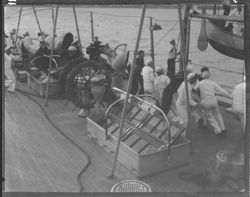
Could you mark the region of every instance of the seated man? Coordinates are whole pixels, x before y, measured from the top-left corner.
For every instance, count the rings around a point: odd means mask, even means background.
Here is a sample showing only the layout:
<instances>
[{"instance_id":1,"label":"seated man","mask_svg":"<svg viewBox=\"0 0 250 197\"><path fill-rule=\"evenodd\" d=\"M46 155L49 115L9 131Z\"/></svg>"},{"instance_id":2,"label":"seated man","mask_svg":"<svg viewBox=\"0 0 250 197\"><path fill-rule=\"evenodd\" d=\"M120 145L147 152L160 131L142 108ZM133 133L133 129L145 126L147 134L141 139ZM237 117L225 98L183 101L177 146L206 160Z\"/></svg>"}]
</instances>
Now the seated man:
<instances>
[{"instance_id":1,"label":"seated man","mask_svg":"<svg viewBox=\"0 0 250 197\"><path fill-rule=\"evenodd\" d=\"M47 43L45 41L41 40L40 41L40 47L38 51L36 52L36 56L50 55L50 51L48 47L47 48Z\"/></svg>"}]
</instances>

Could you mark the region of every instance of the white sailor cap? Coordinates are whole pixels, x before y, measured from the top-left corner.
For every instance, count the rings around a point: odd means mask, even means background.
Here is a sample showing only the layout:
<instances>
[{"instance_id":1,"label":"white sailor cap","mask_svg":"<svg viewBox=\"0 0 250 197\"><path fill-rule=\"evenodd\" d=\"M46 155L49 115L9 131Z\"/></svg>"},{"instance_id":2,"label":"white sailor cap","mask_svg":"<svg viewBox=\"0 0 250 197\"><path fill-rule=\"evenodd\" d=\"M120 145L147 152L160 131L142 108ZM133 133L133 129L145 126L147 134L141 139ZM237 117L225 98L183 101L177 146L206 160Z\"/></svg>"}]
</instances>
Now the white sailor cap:
<instances>
[{"instance_id":1,"label":"white sailor cap","mask_svg":"<svg viewBox=\"0 0 250 197\"><path fill-rule=\"evenodd\" d=\"M71 47L68 47L68 51L73 51L71 52L76 51L77 51L77 48L73 46L69 46Z\"/></svg>"}]
</instances>

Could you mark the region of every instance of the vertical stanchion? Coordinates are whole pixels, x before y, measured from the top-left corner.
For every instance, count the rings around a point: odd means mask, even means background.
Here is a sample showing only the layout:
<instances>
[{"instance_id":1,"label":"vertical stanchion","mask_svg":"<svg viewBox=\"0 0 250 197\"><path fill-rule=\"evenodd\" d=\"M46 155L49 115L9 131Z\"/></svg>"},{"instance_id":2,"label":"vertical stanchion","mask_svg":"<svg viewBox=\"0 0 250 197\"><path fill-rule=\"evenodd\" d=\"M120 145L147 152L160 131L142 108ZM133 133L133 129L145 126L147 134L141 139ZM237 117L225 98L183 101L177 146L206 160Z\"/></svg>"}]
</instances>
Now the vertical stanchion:
<instances>
[{"instance_id":1,"label":"vertical stanchion","mask_svg":"<svg viewBox=\"0 0 250 197\"><path fill-rule=\"evenodd\" d=\"M55 22L53 30L52 45L52 47L50 52L49 67L48 79L46 89L46 97L45 106L47 106L48 98L49 85L50 83L51 71L52 61L54 49L55 46L54 45L55 40L56 28L57 21L58 11L59 5L57 5L56 10Z\"/></svg>"},{"instance_id":2,"label":"vertical stanchion","mask_svg":"<svg viewBox=\"0 0 250 197\"><path fill-rule=\"evenodd\" d=\"M145 16L146 6L144 5L142 10L140 22L137 38L137 39L133 56L133 60L131 69L129 77L129 79L126 96L124 103L121 119L120 125L118 138L115 155L113 163L112 171L110 177L111 178L115 177L114 176L114 172L117 160L120 145L122 130L123 132L123 127L124 123L125 115L127 109L127 105L129 97L130 94L129 94L131 87L134 71L136 64L136 56L138 51L141 35L143 24Z\"/></svg>"},{"instance_id":3,"label":"vertical stanchion","mask_svg":"<svg viewBox=\"0 0 250 197\"><path fill-rule=\"evenodd\" d=\"M188 17L187 22L187 27L186 38L186 42L185 57L185 65L187 65L189 58L189 53L190 39L190 33L191 21L190 17Z\"/></svg>"},{"instance_id":4,"label":"vertical stanchion","mask_svg":"<svg viewBox=\"0 0 250 197\"><path fill-rule=\"evenodd\" d=\"M36 11L34 7L35 6L32 6L34 13L38 26L40 33L42 32L41 28L37 15ZM43 41L44 41L44 36L41 36Z\"/></svg>"},{"instance_id":5,"label":"vertical stanchion","mask_svg":"<svg viewBox=\"0 0 250 197\"><path fill-rule=\"evenodd\" d=\"M52 20L53 27L54 29L55 23L54 25L55 21L54 17L55 19L54 14L54 10L52 5L51 9L52 7Z\"/></svg>"},{"instance_id":6,"label":"vertical stanchion","mask_svg":"<svg viewBox=\"0 0 250 197\"><path fill-rule=\"evenodd\" d=\"M155 63L154 54L154 45L153 34L153 30L152 17L150 17L150 31L151 45L151 56L154 63Z\"/></svg>"},{"instance_id":7,"label":"vertical stanchion","mask_svg":"<svg viewBox=\"0 0 250 197\"><path fill-rule=\"evenodd\" d=\"M183 63L184 78L186 94L187 106L187 114L188 120L187 132L190 136L191 144L191 151L193 154L193 135L190 126L191 126L190 121L190 105L189 98L188 87L187 76L187 72L185 62L186 62L185 58L186 56L184 52L185 48L184 37L183 25L182 20L181 6L182 5L178 4L178 12L179 16L180 32L181 49L180 53L181 55L182 65Z\"/></svg>"},{"instance_id":8,"label":"vertical stanchion","mask_svg":"<svg viewBox=\"0 0 250 197\"><path fill-rule=\"evenodd\" d=\"M91 38L93 42L94 40L94 30L93 19L93 15L92 10L90 14L91 20L90 18L91 26Z\"/></svg>"},{"instance_id":9,"label":"vertical stanchion","mask_svg":"<svg viewBox=\"0 0 250 197\"><path fill-rule=\"evenodd\" d=\"M250 117L249 119L250 113L250 48L250 4L249 0L245 0L244 5L244 46L245 64L246 84L246 109L245 120L244 135L244 163L245 169L244 167L245 182L244 180L245 185L244 185L246 193L249 193L249 186L250 188L249 181L249 147L249 143Z\"/></svg>"},{"instance_id":10,"label":"vertical stanchion","mask_svg":"<svg viewBox=\"0 0 250 197\"><path fill-rule=\"evenodd\" d=\"M83 56L83 54L81 42L80 36L78 23L76 14L75 5L73 5L73 9L75 21L76 28L78 37L78 41L80 46L81 55Z\"/></svg>"},{"instance_id":11,"label":"vertical stanchion","mask_svg":"<svg viewBox=\"0 0 250 197\"><path fill-rule=\"evenodd\" d=\"M213 15L217 14L216 13L217 7L215 3L213 6Z\"/></svg>"},{"instance_id":12,"label":"vertical stanchion","mask_svg":"<svg viewBox=\"0 0 250 197\"><path fill-rule=\"evenodd\" d=\"M22 7L23 9L22 5L20 8L18 22L17 29L15 37L14 46L16 50L17 37L18 37L20 23L22 12Z\"/></svg>"}]
</instances>

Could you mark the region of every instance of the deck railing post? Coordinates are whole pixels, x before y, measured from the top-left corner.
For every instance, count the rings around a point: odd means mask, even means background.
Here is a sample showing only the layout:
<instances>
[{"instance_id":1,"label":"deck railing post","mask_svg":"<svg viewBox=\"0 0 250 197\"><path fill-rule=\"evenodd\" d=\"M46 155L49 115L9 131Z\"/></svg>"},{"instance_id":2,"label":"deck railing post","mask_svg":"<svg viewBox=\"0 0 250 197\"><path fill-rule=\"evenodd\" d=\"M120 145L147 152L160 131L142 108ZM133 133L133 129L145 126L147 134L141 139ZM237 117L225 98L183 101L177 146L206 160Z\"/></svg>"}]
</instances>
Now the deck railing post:
<instances>
[{"instance_id":1,"label":"deck railing post","mask_svg":"<svg viewBox=\"0 0 250 197\"><path fill-rule=\"evenodd\" d=\"M120 126L118 137L118 138L115 155L113 163L112 170L110 177L111 178L115 177L114 176L114 172L118 156L120 144L121 139L121 135L123 131L123 127L124 123L125 115L127 108L128 101L130 93L134 71L136 64L136 58L139 46L141 35L143 24L145 16L146 6L144 5L142 10L140 22L137 38L137 39L133 56L133 60L131 69L129 77L128 85L127 89L126 96L124 103L123 109L121 117Z\"/></svg>"},{"instance_id":2,"label":"deck railing post","mask_svg":"<svg viewBox=\"0 0 250 197\"><path fill-rule=\"evenodd\" d=\"M49 66L48 79L46 89L46 97L45 106L47 106L48 99L49 83L50 85L51 70L52 62L53 54L55 46L53 45L55 45L55 41L56 27L57 21L58 11L59 5L57 5L56 10L55 22L53 30L52 45L51 52L50 50Z\"/></svg>"}]
</instances>

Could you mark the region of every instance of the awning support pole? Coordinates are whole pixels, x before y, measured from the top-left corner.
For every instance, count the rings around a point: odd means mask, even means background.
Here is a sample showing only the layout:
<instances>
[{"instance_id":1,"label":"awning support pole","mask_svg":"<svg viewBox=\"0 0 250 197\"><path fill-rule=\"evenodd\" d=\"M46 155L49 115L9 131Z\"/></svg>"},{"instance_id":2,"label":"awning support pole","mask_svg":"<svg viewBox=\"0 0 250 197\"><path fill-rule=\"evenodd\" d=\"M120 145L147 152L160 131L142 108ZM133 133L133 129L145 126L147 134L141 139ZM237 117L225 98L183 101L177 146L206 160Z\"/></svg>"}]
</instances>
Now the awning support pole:
<instances>
[{"instance_id":1,"label":"awning support pole","mask_svg":"<svg viewBox=\"0 0 250 197\"><path fill-rule=\"evenodd\" d=\"M58 11L59 5L57 5L56 9L55 24L53 30L52 45L51 51L50 52L49 67L48 79L46 89L46 99L44 107L45 106L49 106L47 105L48 99L48 95L50 80L51 74L51 70L52 62L53 54L55 46L54 47L55 43L55 39L56 29L57 21Z\"/></svg>"},{"instance_id":2,"label":"awning support pole","mask_svg":"<svg viewBox=\"0 0 250 197\"><path fill-rule=\"evenodd\" d=\"M93 15L92 10L90 14L91 20L90 18L91 26L91 38L93 42L94 40L94 30L93 19Z\"/></svg>"},{"instance_id":3,"label":"awning support pole","mask_svg":"<svg viewBox=\"0 0 250 197\"><path fill-rule=\"evenodd\" d=\"M185 62L186 64L185 56L186 58L185 50L185 46L184 35L182 19L181 6L182 5L178 4L179 22L180 26L180 30L181 34L180 33L181 49L180 53L181 55L181 59L183 67L184 75L185 88L186 92L187 108L188 125L186 129L187 129L187 133L190 137L191 143L191 151L193 154L193 135L191 130L190 117L190 105L188 89L187 74L186 66Z\"/></svg>"},{"instance_id":4,"label":"awning support pole","mask_svg":"<svg viewBox=\"0 0 250 197\"><path fill-rule=\"evenodd\" d=\"M133 57L132 67L130 72L128 84L125 101L124 100L124 105L121 118L120 125L119 133L118 138L113 164L111 175L108 177L112 178L114 177L114 173L116 164L117 161L120 144L121 139L121 135L123 131L123 127L125 118L125 114L127 110L128 101L130 93L134 72L136 65L136 58L139 46L141 35L143 24L145 16L146 6L144 5L142 10L140 22L137 38L137 39L134 52Z\"/></svg>"},{"instance_id":5,"label":"awning support pole","mask_svg":"<svg viewBox=\"0 0 250 197\"><path fill-rule=\"evenodd\" d=\"M18 22L17 29L15 37L14 46L16 50L17 37L18 37L20 23L21 19L22 11L23 6L21 6L20 9L19 13L19 17Z\"/></svg>"},{"instance_id":6,"label":"awning support pole","mask_svg":"<svg viewBox=\"0 0 250 197\"><path fill-rule=\"evenodd\" d=\"M78 37L78 41L80 46L81 55L84 56L82 49L81 39L80 38L79 27L76 14L75 5L73 5L73 9L75 21L76 28Z\"/></svg>"},{"instance_id":7,"label":"awning support pole","mask_svg":"<svg viewBox=\"0 0 250 197\"><path fill-rule=\"evenodd\" d=\"M150 17L150 31L151 45L151 57L154 63L155 63L154 52L154 41L153 30L152 17Z\"/></svg>"},{"instance_id":8,"label":"awning support pole","mask_svg":"<svg viewBox=\"0 0 250 197\"><path fill-rule=\"evenodd\" d=\"M244 45L245 65L246 85L246 104L245 125L243 129L244 129L244 165L245 169L244 167L245 182L244 180L245 186L245 192L249 194L249 166L249 137L250 123L249 119L250 115L250 23L250 4L249 0L245 0L244 5Z\"/></svg>"},{"instance_id":9,"label":"awning support pole","mask_svg":"<svg viewBox=\"0 0 250 197\"><path fill-rule=\"evenodd\" d=\"M54 16L54 11L53 6L51 7L52 11L52 19L53 29L54 27L55 23L54 25L55 21Z\"/></svg>"},{"instance_id":10,"label":"awning support pole","mask_svg":"<svg viewBox=\"0 0 250 197\"><path fill-rule=\"evenodd\" d=\"M34 13L38 26L40 33L42 32L41 28L37 15L36 11L34 7L35 6L32 6ZM43 41L44 41L44 36L41 36Z\"/></svg>"}]
</instances>

